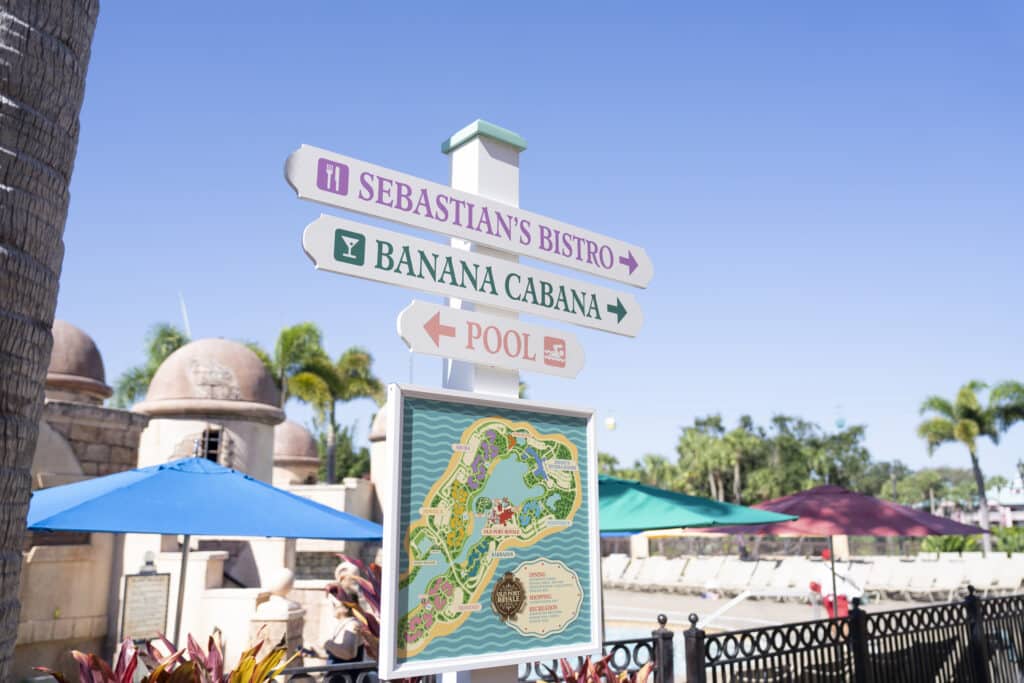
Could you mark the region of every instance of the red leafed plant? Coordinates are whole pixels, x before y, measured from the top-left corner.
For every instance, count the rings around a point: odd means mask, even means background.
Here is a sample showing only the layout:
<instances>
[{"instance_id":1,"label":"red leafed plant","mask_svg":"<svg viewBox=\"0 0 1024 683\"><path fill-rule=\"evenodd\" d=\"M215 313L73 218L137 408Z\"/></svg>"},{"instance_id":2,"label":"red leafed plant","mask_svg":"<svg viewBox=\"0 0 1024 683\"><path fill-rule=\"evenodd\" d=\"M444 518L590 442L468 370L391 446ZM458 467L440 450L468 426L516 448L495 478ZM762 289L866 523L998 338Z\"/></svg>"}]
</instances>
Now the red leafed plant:
<instances>
[{"instance_id":1,"label":"red leafed plant","mask_svg":"<svg viewBox=\"0 0 1024 683\"><path fill-rule=\"evenodd\" d=\"M286 660L284 648L274 648L260 659L258 655L264 644L262 640L241 655L238 665L229 673L225 673L223 651L219 631L210 637L207 652L189 635L186 648L176 651L171 643L161 635L157 640L165 652L154 642L147 643L146 652L140 653L129 638L122 643L116 666L112 668L96 655L72 650L72 654L79 666L79 683L132 683L140 661L148 674L141 679L142 683L264 683L272 680L293 661L297 654ZM69 683L62 674L42 667L35 669L51 675L61 683Z\"/></svg>"},{"instance_id":2,"label":"red leafed plant","mask_svg":"<svg viewBox=\"0 0 1024 683\"><path fill-rule=\"evenodd\" d=\"M616 673L609 664L612 655L607 655L593 662L590 657L584 658L580 663L578 669L574 669L571 663L566 659L561 659L559 663L562 671L561 679L566 683L647 683L653 668L653 662L648 662L634 672L625 671ZM547 672L547 680L559 680L559 676L552 668L542 665Z\"/></svg>"},{"instance_id":3,"label":"red leafed plant","mask_svg":"<svg viewBox=\"0 0 1024 683\"><path fill-rule=\"evenodd\" d=\"M360 633L366 653L372 659L378 659L379 650L380 622L381 567L373 562L368 566L360 560L343 555L338 555L342 560L355 566L359 573L346 575L339 581L331 582L325 589L350 609L352 613L361 623ZM362 599L354 603L345 599L346 594L358 594Z\"/></svg>"}]
</instances>

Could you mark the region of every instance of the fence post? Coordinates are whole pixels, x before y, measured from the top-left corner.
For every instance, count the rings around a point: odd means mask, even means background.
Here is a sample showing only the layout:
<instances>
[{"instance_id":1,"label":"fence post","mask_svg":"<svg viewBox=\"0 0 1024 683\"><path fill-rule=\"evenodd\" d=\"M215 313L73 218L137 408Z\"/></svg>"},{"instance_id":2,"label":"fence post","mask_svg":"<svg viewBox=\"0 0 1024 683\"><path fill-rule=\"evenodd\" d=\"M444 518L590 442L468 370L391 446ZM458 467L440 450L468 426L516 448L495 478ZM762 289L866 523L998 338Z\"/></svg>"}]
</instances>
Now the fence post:
<instances>
[{"instance_id":1,"label":"fence post","mask_svg":"<svg viewBox=\"0 0 1024 683\"><path fill-rule=\"evenodd\" d=\"M867 615L861 608L861 600L858 596L852 599L852 609L849 614L849 639L853 663L853 677L854 683L866 683L873 678L869 669L869 662L867 636Z\"/></svg>"},{"instance_id":2,"label":"fence post","mask_svg":"<svg viewBox=\"0 0 1024 683\"><path fill-rule=\"evenodd\" d=\"M674 654L673 643L674 633L666 627L667 621L666 615L660 613L657 617L659 628L652 631L654 642L654 677L655 683L674 683Z\"/></svg>"},{"instance_id":3,"label":"fence post","mask_svg":"<svg viewBox=\"0 0 1024 683\"><path fill-rule=\"evenodd\" d=\"M987 662L989 657L987 639L984 630L981 601L975 593L977 589L972 585L968 585L968 594L964 600L964 604L967 614L969 638L968 653L974 679L980 683L986 683L990 680Z\"/></svg>"},{"instance_id":4,"label":"fence post","mask_svg":"<svg viewBox=\"0 0 1024 683\"><path fill-rule=\"evenodd\" d=\"M690 628L684 632L684 636L686 667L686 683L706 683L705 654L705 632L697 628L699 618L694 612L689 615Z\"/></svg>"}]
</instances>

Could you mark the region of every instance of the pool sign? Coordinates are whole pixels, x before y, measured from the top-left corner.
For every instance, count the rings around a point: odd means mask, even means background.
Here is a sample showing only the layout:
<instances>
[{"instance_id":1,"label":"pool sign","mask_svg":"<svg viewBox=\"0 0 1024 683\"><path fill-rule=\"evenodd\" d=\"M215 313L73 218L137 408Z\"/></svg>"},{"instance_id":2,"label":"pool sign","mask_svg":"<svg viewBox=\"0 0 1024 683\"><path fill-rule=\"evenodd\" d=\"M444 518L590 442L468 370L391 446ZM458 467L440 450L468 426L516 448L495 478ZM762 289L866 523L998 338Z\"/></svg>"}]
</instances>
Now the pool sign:
<instances>
[{"instance_id":1,"label":"pool sign","mask_svg":"<svg viewBox=\"0 0 1024 683\"><path fill-rule=\"evenodd\" d=\"M397 322L399 335L413 352L513 370L524 370L572 378L577 376L584 364L584 350L576 336L570 333L526 323L513 318L504 318L415 300L400 313Z\"/></svg>"},{"instance_id":2,"label":"pool sign","mask_svg":"<svg viewBox=\"0 0 1024 683\"><path fill-rule=\"evenodd\" d=\"M496 201L308 145L303 145L286 159L285 176L300 198L306 199L462 239L639 287L646 287L653 275L653 266L644 249L627 243Z\"/></svg>"},{"instance_id":3,"label":"pool sign","mask_svg":"<svg viewBox=\"0 0 1024 683\"><path fill-rule=\"evenodd\" d=\"M318 269L395 285L517 312L529 313L631 337L638 333L643 321L643 315L634 297L602 287L553 274L515 262L492 257L322 214L317 220L307 226L303 235L303 247Z\"/></svg>"}]
</instances>

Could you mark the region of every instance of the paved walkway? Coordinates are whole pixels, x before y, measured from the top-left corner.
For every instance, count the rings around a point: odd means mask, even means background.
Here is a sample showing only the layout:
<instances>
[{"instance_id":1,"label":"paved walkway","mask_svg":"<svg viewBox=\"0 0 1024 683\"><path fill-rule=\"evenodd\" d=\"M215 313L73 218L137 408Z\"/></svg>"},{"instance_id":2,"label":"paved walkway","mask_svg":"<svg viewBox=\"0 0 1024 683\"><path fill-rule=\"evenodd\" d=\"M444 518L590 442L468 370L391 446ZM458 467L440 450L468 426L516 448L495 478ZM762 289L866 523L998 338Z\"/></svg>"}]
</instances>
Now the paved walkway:
<instances>
[{"instance_id":1,"label":"paved walkway","mask_svg":"<svg viewBox=\"0 0 1024 683\"><path fill-rule=\"evenodd\" d=\"M694 613L703 618L709 615L727 602L727 598L707 599L697 596L658 592L637 592L606 588L605 595L606 628L611 632L649 630L657 627L656 617L660 613L667 615L669 628L678 631L689 627L688 615ZM773 600L745 600L718 618L712 626L713 630L738 630L825 618L823 607L793 602L777 602ZM865 605L867 611L878 611L905 608L921 604L893 601L883 601Z\"/></svg>"}]
</instances>

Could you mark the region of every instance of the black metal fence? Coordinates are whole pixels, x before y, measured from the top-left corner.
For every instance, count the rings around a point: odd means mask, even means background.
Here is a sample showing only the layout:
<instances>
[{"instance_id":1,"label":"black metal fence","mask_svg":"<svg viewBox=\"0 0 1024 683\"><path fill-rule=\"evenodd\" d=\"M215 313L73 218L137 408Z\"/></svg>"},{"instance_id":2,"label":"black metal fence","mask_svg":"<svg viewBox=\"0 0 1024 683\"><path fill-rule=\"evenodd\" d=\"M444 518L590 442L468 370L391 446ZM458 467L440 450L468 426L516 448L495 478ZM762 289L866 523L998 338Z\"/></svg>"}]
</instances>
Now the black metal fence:
<instances>
[{"instance_id":1,"label":"black metal fence","mask_svg":"<svg viewBox=\"0 0 1024 683\"><path fill-rule=\"evenodd\" d=\"M968 595L962 602L869 614L861 609L857 599L848 617L797 623L765 628L708 634L696 627L697 615L690 616L691 627L684 633L687 683L714 683L847 681L853 683L921 682L1016 683L1024 682L1024 596L981 599L970 586Z\"/></svg>"},{"instance_id":2,"label":"black metal fence","mask_svg":"<svg viewBox=\"0 0 1024 683\"><path fill-rule=\"evenodd\" d=\"M603 655L608 658L607 665L613 674L634 674L649 662L653 664L649 680L652 683L674 683L674 660L673 643L674 633L666 627L667 619L664 615L658 615L658 628L653 631L650 638L608 641L603 643ZM548 662L536 662L519 667L519 683L530 683L534 681L561 681L565 679L559 659ZM584 657L568 663L578 672L583 664Z\"/></svg>"},{"instance_id":3,"label":"black metal fence","mask_svg":"<svg viewBox=\"0 0 1024 683\"><path fill-rule=\"evenodd\" d=\"M605 641L602 648L604 656L608 657L607 665L616 678L621 674L634 674L649 662L653 664L648 683L674 683L673 643L674 633L666 627L667 620L664 615L658 615L658 628L652 631L651 637L627 640ZM283 672L282 678L289 683L378 683L377 663L373 661L355 663L291 668ZM553 682L565 680L560 659L546 662L533 662L519 666L518 677L519 683L531 683L543 681ZM578 672L583 664L583 657L567 663ZM439 675L419 679L420 683L439 683Z\"/></svg>"}]
</instances>

